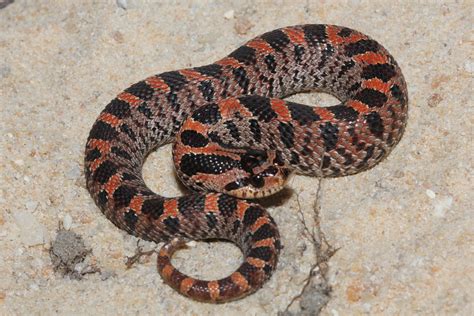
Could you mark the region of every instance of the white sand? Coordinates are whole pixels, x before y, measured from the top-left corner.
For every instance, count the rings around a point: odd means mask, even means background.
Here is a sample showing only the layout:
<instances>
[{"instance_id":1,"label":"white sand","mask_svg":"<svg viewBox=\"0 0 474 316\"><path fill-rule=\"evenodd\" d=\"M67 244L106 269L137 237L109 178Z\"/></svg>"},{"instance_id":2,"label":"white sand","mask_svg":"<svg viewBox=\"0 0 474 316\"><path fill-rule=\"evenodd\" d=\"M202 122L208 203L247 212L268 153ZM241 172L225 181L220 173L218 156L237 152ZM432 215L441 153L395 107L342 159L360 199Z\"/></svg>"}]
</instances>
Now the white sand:
<instances>
[{"instance_id":1,"label":"white sand","mask_svg":"<svg viewBox=\"0 0 474 316\"><path fill-rule=\"evenodd\" d=\"M322 229L330 243L339 250L329 262L328 280L333 290L323 315L370 314L473 314L473 184L472 41L472 1L383 1L275 1L236 1L228 3L209 1L119 1L124 10L113 1L17 1L0 11L0 315L65 314L272 315L283 310L300 290L314 259L310 242L302 237L303 229L297 213L296 191L300 194L305 214L310 215L318 180L297 176L291 184L293 190L270 210L279 226L285 247L277 271L264 288L246 299L219 306L197 303L180 296L163 283L156 271L154 256L126 271L123 260L134 253L137 240L118 230L100 212L86 191L83 171L83 152L89 129L100 111L121 90L151 74L210 63L226 55L250 38L281 26L306 23L334 23L354 28L370 35L387 47L399 62L408 83L410 101L409 124L403 139L387 160L375 168L359 175L322 181L321 216ZM60 222L81 236L92 251L91 259L104 273L87 275L81 280L70 280L54 273L48 251ZM230 245L200 244L189 252L180 252L176 258L177 266L196 276L222 277L239 265L239 251ZM169 147L152 155L145 167L146 179L153 189L168 196L180 193L173 176ZM310 104L315 102L314 96L305 95L297 99ZM297 302L289 311L298 312ZM142 243L150 250L154 244Z\"/></svg>"}]
</instances>

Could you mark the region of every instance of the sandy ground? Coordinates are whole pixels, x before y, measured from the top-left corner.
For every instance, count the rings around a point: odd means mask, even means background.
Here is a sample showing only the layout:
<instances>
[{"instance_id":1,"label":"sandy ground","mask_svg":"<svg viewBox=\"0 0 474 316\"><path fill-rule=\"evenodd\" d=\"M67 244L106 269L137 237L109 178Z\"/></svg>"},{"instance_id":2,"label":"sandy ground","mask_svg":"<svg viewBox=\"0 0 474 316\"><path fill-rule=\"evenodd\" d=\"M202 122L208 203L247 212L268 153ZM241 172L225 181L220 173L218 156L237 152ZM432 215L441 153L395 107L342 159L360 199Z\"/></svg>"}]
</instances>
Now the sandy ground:
<instances>
[{"instance_id":1,"label":"sandy ground","mask_svg":"<svg viewBox=\"0 0 474 316\"><path fill-rule=\"evenodd\" d=\"M130 269L125 268L126 257L134 254L138 240L114 228L100 212L86 191L83 170L83 150L90 127L100 111L121 90L151 74L210 63L224 56L250 38L281 26L308 23L328 23L344 25L371 35L390 50L401 66L408 84L410 99L409 124L403 139L387 160L372 170L355 176L321 181L319 202L321 229L330 245L338 250L327 263L323 279L330 287L330 299L322 310L323 315L372 314L450 314L469 315L474 313L473 184L473 116L472 1L322 1L236 1L232 2L202 1L24 1L18 0L0 10L0 174L0 315L92 314L245 315L274 315L287 310L287 314L311 314L312 296L306 296L306 310L301 310L299 298L287 309L292 299L300 293L309 272L315 263L314 246L304 233L299 208L309 228L319 180L299 176L292 181L291 188L270 203L269 208L280 228L284 246L277 271L265 287L246 299L219 306L197 303L180 296L163 283L156 271L154 256L143 258ZM209 278L225 276L240 263L240 252L232 245L199 243L195 248L176 254L176 265L192 275ZM60 225L81 236L88 250L87 260L76 267L76 277L64 277L54 270L50 255L51 244ZM152 188L168 196L182 194L173 175L169 146L150 156L145 167L145 177ZM297 99L310 104L320 100L317 95L305 95ZM85 265L100 270L83 276ZM146 249L153 249L153 243L140 243Z\"/></svg>"}]
</instances>

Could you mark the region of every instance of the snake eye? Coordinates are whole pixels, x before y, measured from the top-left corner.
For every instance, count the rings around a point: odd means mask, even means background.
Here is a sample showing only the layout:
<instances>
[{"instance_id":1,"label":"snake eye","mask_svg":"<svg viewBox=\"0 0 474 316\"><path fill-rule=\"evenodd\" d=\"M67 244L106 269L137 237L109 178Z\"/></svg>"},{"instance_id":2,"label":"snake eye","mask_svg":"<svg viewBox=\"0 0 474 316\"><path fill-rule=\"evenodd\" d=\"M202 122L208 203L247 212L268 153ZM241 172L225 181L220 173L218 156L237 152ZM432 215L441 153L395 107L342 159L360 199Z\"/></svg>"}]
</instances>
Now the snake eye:
<instances>
[{"instance_id":1,"label":"snake eye","mask_svg":"<svg viewBox=\"0 0 474 316\"><path fill-rule=\"evenodd\" d=\"M270 168L265 169L264 173L263 171L264 176L273 176L277 175L278 171L279 171L276 167L272 166L268 167Z\"/></svg>"},{"instance_id":2,"label":"snake eye","mask_svg":"<svg viewBox=\"0 0 474 316\"><path fill-rule=\"evenodd\" d=\"M251 185L255 187L256 188L262 188L265 184L264 178L260 175L255 175L251 177L250 177L249 181Z\"/></svg>"}]
</instances>

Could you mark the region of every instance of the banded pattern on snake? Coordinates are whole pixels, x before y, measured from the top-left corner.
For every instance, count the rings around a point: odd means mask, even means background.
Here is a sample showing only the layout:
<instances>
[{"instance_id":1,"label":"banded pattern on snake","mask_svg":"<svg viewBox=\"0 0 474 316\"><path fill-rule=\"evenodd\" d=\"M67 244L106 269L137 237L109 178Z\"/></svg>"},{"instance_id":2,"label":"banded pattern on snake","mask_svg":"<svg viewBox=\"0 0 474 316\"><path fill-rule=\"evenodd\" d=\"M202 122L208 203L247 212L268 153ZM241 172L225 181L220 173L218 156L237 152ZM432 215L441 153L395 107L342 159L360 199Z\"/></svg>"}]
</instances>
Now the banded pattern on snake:
<instances>
[{"instance_id":1,"label":"banded pattern on snake","mask_svg":"<svg viewBox=\"0 0 474 316\"><path fill-rule=\"evenodd\" d=\"M86 146L85 169L88 190L102 211L116 226L143 239L166 243L160 251L158 258L158 269L164 281L184 295L205 302L224 302L244 297L260 288L275 270L281 246L277 225L264 208L248 199L267 195L280 190L291 172L321 177L333 177L354 174L372 167L389 154L402 136L407 120L407 89L401 70L391 55L378 42L355 30L333 25L299 25L275 30L254 38L224 58L210 65L167 72L152 76L129 87L108 104L92 127ZM239 246L244 255L244 262L233 274L220 280L204 281L187 276L173 267L170 261L173 252L189 240L203 240L212 238L227 239ZM167 198L150 191L142 177L142 167L148 153L158 147L174 141L174 162L179 176L195 193L175 198ZM311 107L278 99L296 93L315 90L330 93L342 102L331 107Z\"/></svg>"}]
</instances>

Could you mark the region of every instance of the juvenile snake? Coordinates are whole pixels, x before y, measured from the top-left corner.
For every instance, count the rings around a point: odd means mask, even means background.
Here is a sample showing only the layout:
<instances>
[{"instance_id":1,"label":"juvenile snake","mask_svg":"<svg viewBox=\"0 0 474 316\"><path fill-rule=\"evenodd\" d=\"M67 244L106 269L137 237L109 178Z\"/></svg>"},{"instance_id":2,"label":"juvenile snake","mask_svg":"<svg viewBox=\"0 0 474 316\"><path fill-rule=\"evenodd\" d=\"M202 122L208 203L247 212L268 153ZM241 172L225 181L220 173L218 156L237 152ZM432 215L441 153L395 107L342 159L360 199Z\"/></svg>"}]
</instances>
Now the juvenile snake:
<instances>
[{"instance_id":1,"label":"juvenile snake","mask_svg":"<svg viewBox=\"0 0 474 316\"><path fill-rule=\"evenodd\" d=\"M102 211L115 225L133 235L156 242L167 242L158 255L158 269L164 281L183 295L205 302L223 302L243 297L259 289L275 270L281 245L277 225L264 208L246 199L268 195L281 189L291 172L320 177L334 177L354 174L372 167L389 154L402 136L407 118L407 89L401 70L391 55L377 42L367 36L349 28L331 25L299 25L275 30L254 38L224 58L210 65L167 72L152 76L127 88L108 104L93 125L86 145L85 170L88 190ZM203 240L213 238L226 239L236 244L244 253L244 261L234 273L220 280L204 281L184 275L170 264L171 254L189 240ZM174 161L178 175L193 190L192 194L174 198L160 196L150 190L142 179L142 167L148 153L158 147L174 141ZM328 107L311 107L278 99L295 93L315 90L332 94L342 103ZM202 194L199 190L214 191Z\"/></svg>"}]
</instances>

